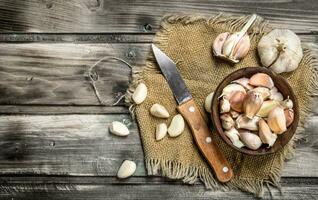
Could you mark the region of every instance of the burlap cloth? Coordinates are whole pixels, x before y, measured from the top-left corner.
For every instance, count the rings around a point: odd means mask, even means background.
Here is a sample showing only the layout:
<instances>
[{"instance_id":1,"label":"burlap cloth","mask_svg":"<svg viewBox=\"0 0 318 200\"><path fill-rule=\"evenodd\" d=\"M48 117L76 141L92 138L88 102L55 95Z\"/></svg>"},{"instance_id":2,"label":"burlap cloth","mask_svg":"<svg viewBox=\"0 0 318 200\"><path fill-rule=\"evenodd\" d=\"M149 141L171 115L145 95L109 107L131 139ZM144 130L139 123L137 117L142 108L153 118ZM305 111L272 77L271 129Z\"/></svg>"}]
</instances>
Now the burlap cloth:
<instances>
[{"instance_id":1,"label":"burlap cloth","mask_svg":"<svg viewBox=\"0 0 318 200\"><path fill-rule=\"evenodd\" d=\"M234 170L234 178L226 184L219 183L215 178L211 169L204 160L194 142L190 131L187 125L183 134L176 138L166 137L159 142L155 140L155 126L161 122L169 124L173 116L177 113L176 108L177 104L167 83L160 71L149 47L149 57L142 71L136 72L136 76L127 96L127 100L131 102L131 95L138 82L144 82L148 89L148 95L145 101L139 105L131 105L137 119L144 150L146 167L149 175L160 175L175 179L181 179L187 183L193 183L199 178L209 189L232 189L237 188L262 196L264 185L269 184L280 187L279 182L284 162L292 154L295 140L303 130L305 118L309 113L309 107L310 96L317 87L317 73L314 69L315 61L308 50L304 50L304 56L296 71L283 75L290 83L298 99L301 112L299 128L295 137L284 149L274 154L261 156L252 156L241 154L225 144L215 131L211 131L211 135L225 155ZM255 66L261 66L259 60L256 47L261 36L270 30L267 24L260 16L249 31L251 39L251 48L248 55L239 63L234 66L226 62L217 59L211 55L211 45L218 34L227 31L239 31L250 16L235 17L225 16L221 14L210 18L191 16L167 16L162 20L161 27L155 36L154 43L177 63L177 67L193 97L200 107L202 114L210 125L212 123L203 107L205 97L214 90L223 78L233 71L244 67ZM172 116L168 120L155 118L149 114L149 109L155 102L164 105Z\"/></svg>"}]
</instances>

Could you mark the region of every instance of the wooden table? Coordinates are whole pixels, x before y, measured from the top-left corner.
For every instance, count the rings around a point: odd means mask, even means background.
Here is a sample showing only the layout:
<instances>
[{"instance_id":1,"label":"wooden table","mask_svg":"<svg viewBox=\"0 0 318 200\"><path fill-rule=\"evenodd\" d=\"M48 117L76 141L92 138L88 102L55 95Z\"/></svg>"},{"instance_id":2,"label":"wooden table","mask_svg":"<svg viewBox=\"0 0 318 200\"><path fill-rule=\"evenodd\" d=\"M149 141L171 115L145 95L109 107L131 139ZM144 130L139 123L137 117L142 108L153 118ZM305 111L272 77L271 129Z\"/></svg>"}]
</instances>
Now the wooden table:
<instances>
[{"instance_id":1,"label":"wooden table","mask_svg":"<svg viewBox=\"0 0 318 200\"><path fill-rule=\"evenodd\" d=\"M196 199L250 199L254 196L239 191L217 192L205 190L201 183L190 186L183 184L179 181L168 180L160 177L147 177L143 161L143 153L136 123L131 119L123 101L115 106L111 105L125 92L129 82L130 69L118 61L102 62L96 70L99 80L96 84L102 97L105 101L106 106L100 106L87 76L88 67L104 56L114 56L124 59L137 68L143 67L146 55L150 50L150 44L158 28L160 19L166 13L196 13L206 15L213 15L222 12L231 13L235 15L253 13L257 13L269 20L272 25L293 30L301 37L303 44L318 54L318 2L314 0L232 0L226 1L210 0L171 0L166 2L133 0L66 0L0 0L0 135L0 198L33 199L37 198L50 199L60 198L67 199ZM274 190L273 194L276 198L291 199L318 199L318 193L318 102L317 94L311 94L316 98L307 127L304 131L309 136L299 142L295 158L288 162L284 169L282 181L284 196L280 196L279 192ZM131 159L137 162L138 167L134 177L126 180L118 180L115 175L123 159ZM132 133L126 138L119 138L109 134L108 127L113 120L125 120ZM264 197L269 198L270 194L266 192Z\"/></svg>"}]
</instances>

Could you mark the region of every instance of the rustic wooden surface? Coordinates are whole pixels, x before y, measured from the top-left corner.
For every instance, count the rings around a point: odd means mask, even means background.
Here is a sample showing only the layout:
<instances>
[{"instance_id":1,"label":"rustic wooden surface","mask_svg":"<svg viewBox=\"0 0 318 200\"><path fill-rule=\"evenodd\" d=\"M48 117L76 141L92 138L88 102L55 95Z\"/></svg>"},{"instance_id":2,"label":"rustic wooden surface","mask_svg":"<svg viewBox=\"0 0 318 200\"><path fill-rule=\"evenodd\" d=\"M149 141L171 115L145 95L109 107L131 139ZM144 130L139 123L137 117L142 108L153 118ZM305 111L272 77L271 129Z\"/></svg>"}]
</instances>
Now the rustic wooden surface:
<instances>
[{"instance_id":1,"label":"rustic wooden surface","mask_svg":"<svg viewBox=\"0 0 318 200\"><path fill-rule=\"evenodd\" d=\"M222 11L236 15L256 12L270 21L273 26L291 29L300 36L305 46L318 53L318 4L316 0L230 0L226 1L214 0L176 0L161 2L157 1L125 0L30 0L26 1L16 0L0 0L0 190L0 199L118 199L252 199L253 196L239 191L221 192L207 191L199 182L191 187L178 182L158 177L147 177L144 167L142 149L136 123L132 120L122 102L115 106L111 106L125 91L129 81L129 68L117 61L102 62L96 70L100 77L97 86L107 106L100 106L97 100L87 77L87 71L90 65L106 55L110 55L125 59L135 67L141 67L150 48L150 44L163 14L180 13L196 13L206 15L212 15ZM299 142L295 158L286 163L283 174L282 183L284 195L273 189L272 195L278 199L318 199L318 175L318 101L313 104L312 115L308 121L308 126L305 130L308 136ZM117 169L125 158L137 161L137 171L134 177L126 180L118 180L115 176ZM109 134L107 127L112 120L120 120L127 124L132 133L126 138L119 138ZM271 197L269 192L265 192L265 198ZM312 95L318 100L317 94Z\"/></svg>"}]
</instances>

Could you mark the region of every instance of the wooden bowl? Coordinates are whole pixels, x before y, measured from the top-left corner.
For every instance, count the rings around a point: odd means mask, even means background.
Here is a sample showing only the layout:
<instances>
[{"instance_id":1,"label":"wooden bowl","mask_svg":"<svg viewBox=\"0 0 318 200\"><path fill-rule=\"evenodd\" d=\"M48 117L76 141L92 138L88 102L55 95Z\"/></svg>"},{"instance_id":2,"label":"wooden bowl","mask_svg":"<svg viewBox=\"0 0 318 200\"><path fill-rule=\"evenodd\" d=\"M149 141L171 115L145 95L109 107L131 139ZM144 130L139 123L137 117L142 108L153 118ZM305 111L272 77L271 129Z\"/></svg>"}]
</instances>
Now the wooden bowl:
<instances>
[{"instance_id":1,"label":"wooden bowl","mask_svg":"<svg viewBox=\"0 0 318 200\"><path fill-rule=\"evenodd\" d=\"M217 131L224 141L230 146L240 152L251 155L261 155L273 153L283 148L290 140L293 136L295 132L298 125L299 119L299 109L297 100L295 95L291 87L286 79L272 71L264 67L250 67L246 68L240 69L230 74L219 84L214 93L212 101L212 110L211 117ZM293 106L294 114L294 120L292 124L288 127L287 131L282 134L279 134L277 139L275 143L272 147L268 148L264 144L257 150L251 150L246 147L238 148L232 144L230 140L224 133L221 123L219 111L219 101L218 97L222 94L222 89L233 81L240 78L245 77L249 78L256 73L265 73L269 75L273 79L275 86L281 92L286 100L287 96L293 101L294 107Z\"/></svg>"}]
</instances>

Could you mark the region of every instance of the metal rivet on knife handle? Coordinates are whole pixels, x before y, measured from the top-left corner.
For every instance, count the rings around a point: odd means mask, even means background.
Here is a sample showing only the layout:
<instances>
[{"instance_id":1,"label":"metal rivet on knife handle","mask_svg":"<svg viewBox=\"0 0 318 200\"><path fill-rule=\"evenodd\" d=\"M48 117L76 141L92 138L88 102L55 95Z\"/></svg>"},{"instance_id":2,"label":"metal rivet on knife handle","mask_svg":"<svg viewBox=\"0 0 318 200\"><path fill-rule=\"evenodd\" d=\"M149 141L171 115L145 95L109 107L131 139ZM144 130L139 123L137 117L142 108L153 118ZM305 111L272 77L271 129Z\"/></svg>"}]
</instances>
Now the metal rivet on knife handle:
<instances>
[{"instance_id":1,"label":"metal rivet on knife handle","mask_svg":"<svg viewBox=\"0 0 318 200\"><path fill-rule=\"evenodd\" d=\"M190 112L195 112L195 108L192 106L190 106L189 109Z\"/></svg>"},{"instance_id":2,"label":"metal rivet on knife handle","mask_svg":"<svg viewBox=\"0 0 318 200\"><path fill-rule=\"evenodd\" d=\"M206 137L206 143L208 143L208 144L212 142L212 138L210 137Z\"/></svg>"},{"instance_id":3,"label":"metal rivet on knife handle","mask_svg":"<svg viewBox=\"0 0 318 200\"><path fill-rule=\"evenodd\" d=\"M228 167L223 167L223 172L226 173L230 170L229 169Z\"/></svg>"}]
</instances>

